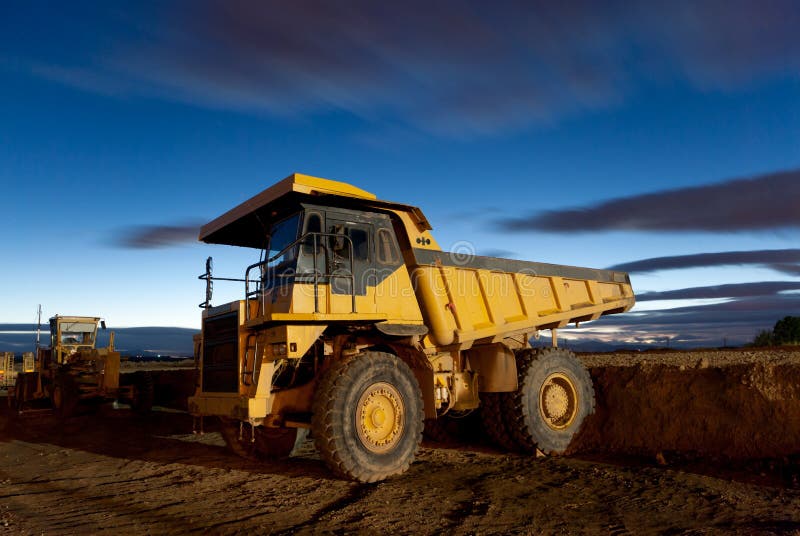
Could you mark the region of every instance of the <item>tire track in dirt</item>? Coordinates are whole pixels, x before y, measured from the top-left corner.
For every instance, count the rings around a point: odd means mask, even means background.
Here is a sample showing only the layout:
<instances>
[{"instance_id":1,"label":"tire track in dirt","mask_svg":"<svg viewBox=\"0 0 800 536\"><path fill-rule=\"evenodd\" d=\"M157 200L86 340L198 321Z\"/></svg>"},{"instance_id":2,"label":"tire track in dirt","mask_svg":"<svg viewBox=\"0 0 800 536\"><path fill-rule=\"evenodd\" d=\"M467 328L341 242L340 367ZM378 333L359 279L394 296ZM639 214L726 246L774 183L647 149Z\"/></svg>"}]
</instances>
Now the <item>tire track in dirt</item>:
<instances>
[{"instance_id":1,"label":"tire track in dirt","mask_svg":"<svg viewBox=\"0 0 800 536\"><path fill-rule=\"evenodd\" d=\"M469 523L469 518L475 516L482 517L488 512L490 504L487 500L480 498L486 496L482 484L483 480L488 476L487 473L465 479L460 485L470 493L469 497L465 499L457 501L454 507L449 511L444 513L443 517L450 523L443 528L443 533L454 533L465 527Z\"/></svg>"},{"instance_id":2,"label":"tire track in dirt","mask_svg":"<svg viewBox=\"0 0 800 536\"><path fill-rule=\"evenodd\" d=\"M312 514L307 520L277 532L274 533L279 536L295 534L315 525L329 515L363 501L367 501L369 496L379 488L380 484L351 484L349 490L342 496L319 509Z\"/></svg>"}]
</instances>

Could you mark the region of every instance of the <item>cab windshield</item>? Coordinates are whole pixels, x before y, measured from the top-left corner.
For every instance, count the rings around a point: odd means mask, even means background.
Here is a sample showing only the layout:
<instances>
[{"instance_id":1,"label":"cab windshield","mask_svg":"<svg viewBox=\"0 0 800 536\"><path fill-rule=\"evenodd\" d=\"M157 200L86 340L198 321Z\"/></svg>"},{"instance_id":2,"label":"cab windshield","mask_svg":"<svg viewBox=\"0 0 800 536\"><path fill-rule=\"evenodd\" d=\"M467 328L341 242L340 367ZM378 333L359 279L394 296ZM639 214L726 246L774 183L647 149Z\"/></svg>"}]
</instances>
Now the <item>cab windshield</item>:
<instances>
[{"instance_id":1,"label":"cab windshield","mask_svg":"<svg viewBox=\"0 0 800 536\"><path fill-rule=\"evenodd\" d=\"M89 345L93 344L94 338L94 332L79 331L63 332L62 330L61 339L62 344L68 344Z\"/></svg>"},{"instance_id":2,"label":"cab windshield","mask_svg":"<svg viewBox=\"0 0 800 536\"><path fill-rule=\"evenodd\" d=\"M269 260L268 266L272 267L285 265L295 260L296 256L296 247L284 251L287 247L298 238L298 232L300 220L300 214L298 213L273 225L270 230L269 235L270 235L267 258ZM284 253L279 256L282 251Z\"/></svg>"},{"instance_id":3,"label":"cab windshield","mask_svg":"<svg viewBox=\"0 0 800 536\"><path fill-rule=\"evenodd\" d=\"M96 330L96 325L88 322L66 322L61 324L60 335L60 343L63 345L93 345L95 340Z\"/></svg>"}]
</instances>

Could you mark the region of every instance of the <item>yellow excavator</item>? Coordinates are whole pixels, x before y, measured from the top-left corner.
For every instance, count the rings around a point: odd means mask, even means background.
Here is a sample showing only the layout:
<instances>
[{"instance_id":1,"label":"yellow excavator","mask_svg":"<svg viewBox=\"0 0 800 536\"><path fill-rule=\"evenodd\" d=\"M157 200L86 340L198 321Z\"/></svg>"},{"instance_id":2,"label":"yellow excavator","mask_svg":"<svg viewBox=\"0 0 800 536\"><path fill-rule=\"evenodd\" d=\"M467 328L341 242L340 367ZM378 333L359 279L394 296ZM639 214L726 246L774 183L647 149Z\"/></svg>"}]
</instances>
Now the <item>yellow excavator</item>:
<instances>
[{"instance_id":1,"label":"yellow excavator","mask_svg":"<svg viewBox=\"0 0 800 536\"><path fill-rule=\"evenodd\" d=\"M50 333L50 346L37 348L36 361L33 370L18 373L14 389L14 398L17 408L21 411L36 401L48 401L59 416L68 417L75 413L81 403L90 404L118 400L129 403L133 409L139 412L147 412L152 408L154 394L153 379L148 373L143 371L126 376L122 386L120 380L120 353L114 350L114 333L110 334L109 346L104 348L96 347L98 327L105 329L105 322L99 317L57 315L49 319Z\"/></svg>"}]
</instances>

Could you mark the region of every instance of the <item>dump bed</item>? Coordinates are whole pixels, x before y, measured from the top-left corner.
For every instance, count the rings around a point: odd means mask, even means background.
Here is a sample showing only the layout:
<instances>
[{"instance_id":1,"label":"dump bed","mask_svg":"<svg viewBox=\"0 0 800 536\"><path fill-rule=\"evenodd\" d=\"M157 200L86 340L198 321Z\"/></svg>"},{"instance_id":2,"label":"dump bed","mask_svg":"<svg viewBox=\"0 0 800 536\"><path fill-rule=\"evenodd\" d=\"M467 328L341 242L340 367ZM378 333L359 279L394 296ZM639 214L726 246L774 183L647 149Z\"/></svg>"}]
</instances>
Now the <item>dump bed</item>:
<instances>
[{"instance_id":1,"label":"dump bed","mask_svg":"<svg viewBox=\"0 0 800 536\"><path fill-rule=\"evenodd\" d=\"M635 299L628 275L620 272L478 256L471 256L439 251L414 249L414 281L418 299L430 331L429 340L435 347L456 344L462 347L477 343L498 342L507 337L596 319L603 315L627 311L634 305Z\"/></svg>"}]
</instances>

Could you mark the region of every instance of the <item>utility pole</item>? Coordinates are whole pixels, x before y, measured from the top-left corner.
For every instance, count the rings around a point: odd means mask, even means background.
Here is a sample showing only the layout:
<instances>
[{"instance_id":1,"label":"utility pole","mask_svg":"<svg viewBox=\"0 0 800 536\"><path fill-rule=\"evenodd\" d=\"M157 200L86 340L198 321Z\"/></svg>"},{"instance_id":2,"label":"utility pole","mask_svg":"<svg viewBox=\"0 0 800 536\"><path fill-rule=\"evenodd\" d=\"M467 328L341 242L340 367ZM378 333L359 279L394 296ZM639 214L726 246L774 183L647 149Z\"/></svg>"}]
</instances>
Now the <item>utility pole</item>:
<instances>
[{"instance_id":1,"label":"utility pole","mask_svg":"<svg viewBox=\"0 0 800 536\"><path fill-rule=\"evenodd\" d=\"M41 304L39 304L38 307L38 320L37 324L36 343L36 351L35 355L38 356L38 352L40 345L41 320L41 315L42 311Z\"/></svg>"}]
</instances>

